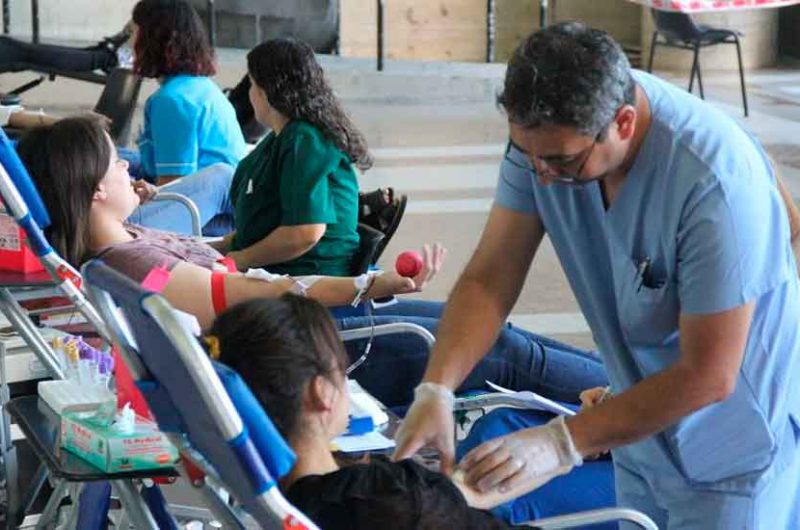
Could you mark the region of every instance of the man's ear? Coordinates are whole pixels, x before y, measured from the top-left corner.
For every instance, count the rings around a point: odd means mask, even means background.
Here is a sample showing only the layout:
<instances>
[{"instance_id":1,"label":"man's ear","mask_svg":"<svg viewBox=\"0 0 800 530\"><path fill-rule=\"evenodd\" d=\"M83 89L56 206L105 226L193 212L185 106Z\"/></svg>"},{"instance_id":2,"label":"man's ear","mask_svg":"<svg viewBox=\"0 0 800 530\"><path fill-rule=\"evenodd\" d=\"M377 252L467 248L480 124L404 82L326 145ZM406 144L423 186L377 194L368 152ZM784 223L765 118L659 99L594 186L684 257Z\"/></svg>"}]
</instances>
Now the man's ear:
<instances>
[{"instance_id":1,"label":"man's ear","mask_svg":"<svg viewBox=\"0 0 800 530\"><path fill-rule=\"evenodd\" d=\"M629 140L632 138L635 131L636 116L637 116L635 108L630 105L624 105L618 112L614 121L617 126L618 135L621 140Z\"/></svg>"}]
</instances>

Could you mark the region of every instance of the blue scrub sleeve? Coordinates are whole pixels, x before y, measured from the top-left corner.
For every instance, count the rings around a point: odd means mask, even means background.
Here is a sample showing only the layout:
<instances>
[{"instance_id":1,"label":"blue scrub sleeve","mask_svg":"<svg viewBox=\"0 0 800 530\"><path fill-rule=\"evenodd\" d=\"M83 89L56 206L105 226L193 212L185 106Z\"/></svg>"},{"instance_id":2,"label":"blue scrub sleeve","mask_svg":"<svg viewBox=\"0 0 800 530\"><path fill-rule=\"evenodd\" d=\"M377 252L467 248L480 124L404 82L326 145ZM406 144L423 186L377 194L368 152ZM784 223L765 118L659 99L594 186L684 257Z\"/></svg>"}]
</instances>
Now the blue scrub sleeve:
<instances>
[{"instance_id":1,"label":"blue scrub sleeve","mask_svg":"<svg viewBox=\"0 0 800 530\"><path fill-rule=\"evenodd\" d=\"M700 182L694 189L685 206L677 236L677 248L678 262L677 277L681 309L683 313L706 314L720 312L745 304L772 290L790 278L792 262L788 221L780 196L768 170L762 164L760 173L751 171L735 179L728 179L724 184L713 177Z\"/></svg>"},{"instance_id":2,"label":"blue scrub sleeve","mask_svg":"<svg viewBox=\"0 0 800 530\"><path fill-rule=\"evenodd\" d=\"M520 213L534 215L538 214L534 193L534 173L521 168L504 159L500 167L500 173L495 195L495 205L503 207ZM523 155L512 150L508 155L522 157ZM521 163L527 163L524 159Z\"/></svg>"},{"instance_id":3,"label":"blue scrub sleeve","mask_svg":"<svg viewBox=\"0 0 800 530\"><path fill-rule=\"evenodd\" d=\"M201 118L198 114L198 109L184 101L176 100L170 97L154 95L150 104L148 118L150 122L151 148L154 154L156 176L173 175L183 176L193 173L197 170L197 164L199 155L198 124Z\"/></svg>"}]
</instances>

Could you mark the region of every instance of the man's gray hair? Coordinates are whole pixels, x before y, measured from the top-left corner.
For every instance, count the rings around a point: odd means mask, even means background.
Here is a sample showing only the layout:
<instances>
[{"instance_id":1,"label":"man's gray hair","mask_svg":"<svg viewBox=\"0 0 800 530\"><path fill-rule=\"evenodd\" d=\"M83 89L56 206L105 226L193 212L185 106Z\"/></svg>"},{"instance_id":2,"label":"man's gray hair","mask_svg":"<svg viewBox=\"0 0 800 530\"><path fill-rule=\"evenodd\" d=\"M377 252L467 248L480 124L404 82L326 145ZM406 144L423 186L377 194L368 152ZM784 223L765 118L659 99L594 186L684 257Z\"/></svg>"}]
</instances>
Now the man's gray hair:
<instances>
[{"instance_id":1,"label":"man's gray hair","mask_svg":"<svg viewBox=\"0 0 800 530\"><path fill-rule=\"evenodd\" d=\"M570 126L587 135L603 134L606 126L611 123L620 107L635 102L635 86L629 62L620 45L605 32L576 22L567 22L550 26L531 35L517 48L508 64L503 91L498 95L497 102L506 112L511 122L527 128L535 128L547 124Z\"/></svg>"}]
</instances>

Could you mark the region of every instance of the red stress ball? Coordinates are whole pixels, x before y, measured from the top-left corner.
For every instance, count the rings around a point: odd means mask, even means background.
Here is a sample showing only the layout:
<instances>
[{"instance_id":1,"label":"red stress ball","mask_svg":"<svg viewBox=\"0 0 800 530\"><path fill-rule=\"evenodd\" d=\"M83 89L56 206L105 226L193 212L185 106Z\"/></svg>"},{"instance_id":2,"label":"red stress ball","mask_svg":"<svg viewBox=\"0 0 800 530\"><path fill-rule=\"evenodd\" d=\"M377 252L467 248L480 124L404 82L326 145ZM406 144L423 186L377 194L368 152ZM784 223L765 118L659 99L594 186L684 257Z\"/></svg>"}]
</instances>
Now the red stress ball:
<instances>
[{"instance_id":1,"label":"red stress ball","mask_svg":"<svg viewBox=\"0 0 800 530\"><path fill-rule=\"evenodd\" d=\"M395 265L397 273L401 276L411 278L417 276L423 268L423 260L419 253L414 251L404 251L398 255Z\"/></svg>"}]
</instances>

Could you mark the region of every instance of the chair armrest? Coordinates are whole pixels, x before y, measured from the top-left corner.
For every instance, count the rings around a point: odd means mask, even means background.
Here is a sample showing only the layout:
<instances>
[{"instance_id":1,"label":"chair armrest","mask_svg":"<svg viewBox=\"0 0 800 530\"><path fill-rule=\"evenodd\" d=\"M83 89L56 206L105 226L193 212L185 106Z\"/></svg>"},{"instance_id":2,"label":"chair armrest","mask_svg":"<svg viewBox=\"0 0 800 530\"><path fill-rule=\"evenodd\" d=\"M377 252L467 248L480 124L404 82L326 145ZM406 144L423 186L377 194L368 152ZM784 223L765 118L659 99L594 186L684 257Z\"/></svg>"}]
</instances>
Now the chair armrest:
<instances>
[{"instance_id":1,"label":"chair armrest","mask_svg":"<svg viewBox=\"0 0 800 530\"><path fill-rule=\"evenodd\" d=\"M404 333L409 333L417 336L424 340L429 349L435 344L435 338L427 329L417 324L401 322L384 324L351 329L340 331L340 337L344 342L361 339L366 339L372 336L381 336Z\"/></svg>"},{"instance_id":2,"label":"chair armrest","mask_svg":"<svg viewBox=\"0 0 800 530\"><path fill-rule=\"evenodd\" d=\"M199 210L194 202L188 197L182 194L171 192L160 191L152 200L157 201L174 201L184 205L187 209L191 218L193 236L202 236L202 229Z\"/></svg>"},{"instance_id":3,"label":"chair armrest","mask_svg":"<svg viewBox=\"0 0 800 530\"><path fill-rule=\"evenodd\" d=\"M522 523L523 525L536 527L545 530L555 530L581 527L606 522L622 520L633 523L645 530L659 530L656 524L646 515L636 510L625 508L607 508L603 509L591 510L567 515L552 517Z\"/></svg>"}]
</instances>

